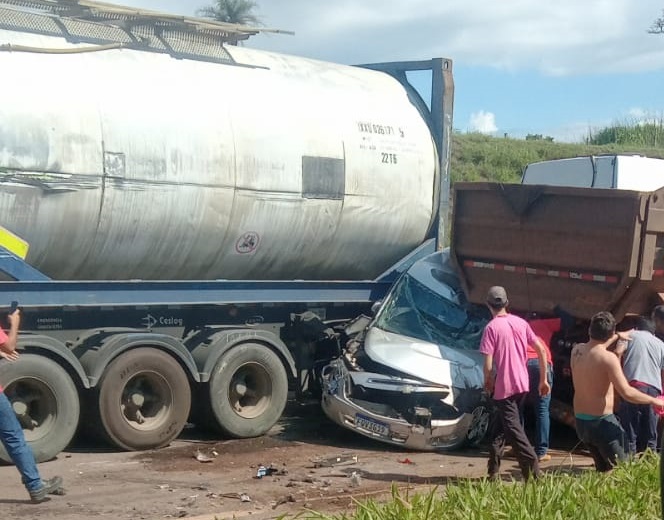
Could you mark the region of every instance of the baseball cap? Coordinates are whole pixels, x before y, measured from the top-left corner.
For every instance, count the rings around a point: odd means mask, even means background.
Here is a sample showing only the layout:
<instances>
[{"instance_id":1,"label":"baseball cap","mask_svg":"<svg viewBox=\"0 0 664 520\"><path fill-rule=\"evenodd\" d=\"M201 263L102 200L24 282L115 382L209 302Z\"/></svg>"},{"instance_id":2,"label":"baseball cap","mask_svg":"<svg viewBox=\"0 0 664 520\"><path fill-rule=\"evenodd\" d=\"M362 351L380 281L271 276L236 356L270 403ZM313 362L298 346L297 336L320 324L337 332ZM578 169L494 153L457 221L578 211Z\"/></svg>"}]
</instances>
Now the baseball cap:
<instances>
[{"instance_id":1,"label":"baseball cap","mask_svg":"<svg viewBox=\"0 0 664 520\"><path fill-rule=\"evenodd\" d=\"M488 290L487 297L487 303L494 306L503 306L507 304L508 300L506 290L501 286L493 286Z\"/></svg>"}]
</instances>

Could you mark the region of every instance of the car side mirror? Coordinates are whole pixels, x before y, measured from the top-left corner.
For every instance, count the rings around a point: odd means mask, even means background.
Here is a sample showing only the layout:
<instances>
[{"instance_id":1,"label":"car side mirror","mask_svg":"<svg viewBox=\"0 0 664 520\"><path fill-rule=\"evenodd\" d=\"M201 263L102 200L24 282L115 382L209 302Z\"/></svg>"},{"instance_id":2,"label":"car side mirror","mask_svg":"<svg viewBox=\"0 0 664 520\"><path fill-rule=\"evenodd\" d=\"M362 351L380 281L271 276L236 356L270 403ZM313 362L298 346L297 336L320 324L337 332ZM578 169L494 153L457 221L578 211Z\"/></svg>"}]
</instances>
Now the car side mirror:
<instances>
[{"instance_id":1,"label":"car side mirror","mask_svg":"<svg viewBox=\"0 0 664 520\"><path fill-rule=\"evenodd\" d=\"M380 300L376 302L371 306L371 312L374 317L380 309L382 305L382 300Z\"/></svg>"}]
</instances>

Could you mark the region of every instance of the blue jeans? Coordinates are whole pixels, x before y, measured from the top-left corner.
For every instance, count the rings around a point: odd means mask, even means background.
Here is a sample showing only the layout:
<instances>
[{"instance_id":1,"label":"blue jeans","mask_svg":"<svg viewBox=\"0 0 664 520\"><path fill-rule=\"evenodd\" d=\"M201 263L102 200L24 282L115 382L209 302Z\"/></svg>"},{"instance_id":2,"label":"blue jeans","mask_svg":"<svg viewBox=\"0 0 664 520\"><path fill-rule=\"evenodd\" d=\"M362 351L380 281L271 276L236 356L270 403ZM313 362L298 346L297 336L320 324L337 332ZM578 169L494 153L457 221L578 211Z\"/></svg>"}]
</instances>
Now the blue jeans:
<instances>
[{"instance_id":1,"label":"blue jeans","mask_svg":"<svg viewBox=\"0 0 664 520\"><path fill-rule=\"evenodd\" d=\"M7 452L20 473L22 477L22 481L28 491L35 491L41 488L43 484L39 474L33 452L26 442L22 428L16 416L9 400L3 392L0 392L0 439Z\"/></svg>"},{"instance_id":2,"label":"blue jeans","mask_svg":"<svg viewBox=\"0 0 664 520\"><path fill-rule=\"evenodd\" d=\"M624 401L619 404L618 416L622 426L625 431L627 440L627 447L630 454L640 453L649 448L653 450L657 450L657 433L658 417L651 405L642 405L634 404ZM651 396L656 397L660 395L659 390L649 385L643 385L634 387L638 390Z\"/></svg>"},{"instance_id":3,"label":"blue jeans","mask_svg":"<svg viewBox=\"0 0 664 520\"><path fill-rule=\"evenodd\" d=\"M530 386L528 400L533 403L534 407L536 423L534 448L538 457L541 457L547 453L549 447L550 429L550 411L551 393L545 396L540 396L539 391L540 371L538 359L531 359L527 361ZM553 371L551 365L547 364L547 381L551 387L553 384Z\"/></svg>"}]
</instances>

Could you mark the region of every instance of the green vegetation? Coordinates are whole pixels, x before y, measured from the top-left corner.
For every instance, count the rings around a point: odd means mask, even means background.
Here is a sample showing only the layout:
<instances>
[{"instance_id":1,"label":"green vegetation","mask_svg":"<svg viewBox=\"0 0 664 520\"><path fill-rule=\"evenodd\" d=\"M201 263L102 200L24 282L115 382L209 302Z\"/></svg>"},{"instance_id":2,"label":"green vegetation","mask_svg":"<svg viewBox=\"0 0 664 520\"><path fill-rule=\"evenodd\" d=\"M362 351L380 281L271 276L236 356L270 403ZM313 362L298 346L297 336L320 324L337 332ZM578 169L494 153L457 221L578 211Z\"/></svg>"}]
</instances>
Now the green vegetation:
<instances>
[{"instance_id":1,"label":"green vegetation","mask_svg":"<svg viewBox=\"0 0 664 520\"><path fill-rule=\"evenodd\" d=\"M602 129L594 135L591 134L589 140L590 144L601 145L615 143L619 145L627 144L641 147L660 148L664 148L664 121L660 119L641 124L627 122Z\"/></svg>"},{"instance_id":2,"label":"green vegetation","mask_svg":"<svg viewBox=\"0 0 664 520\"><path fill-rule=\"evenodd\" d=\"M453 134L451 169L451 181L480 181L519 182L524 167L531 162L580 156L613 153L641 154L647 156L664 158L664 121L660 120L644 124L619 123L601 130L587 138L587 144L557 143L545 137L541 138L537 135L525 140L492 137L480 134L463 134L457 133Z\"/></svg>"},{"instance_id":3,"label":"green vegetation","mask_svg":"<svg viewBox=\"0 0 664 520\"><path fill-rule=\"evenodd\" d=\"M258 7L257 2L252 0L214 0L211 5L203 7L197 10L197 15L203 17L210 18L220 22L245 25L261 25L261 20L254 12Z\"/></svg>"},{"instance_id":4,"label":"green vegetation","mask_svg":"<svg viewBox=\"0 0 664 520\"><path fill-rule=\"evenodd\" d=\"M650 520L661 519L658 470L659 456L649 451L637 462L621 465L609 474L601 474L587 469L578 474L562 470L547 474L539 480L528 484L492 482L485 479L475 480L461 480L444 488L433 488L427 493L410 495L393 486L391 501L381 504L374 501L358 502L353 513L343 513L331 516L315 512L306 512L294 517L300 520L497 520L561 520L565 519L586 520L599 520L619 518L623 520Z\"/></svg>"}]
</instances>

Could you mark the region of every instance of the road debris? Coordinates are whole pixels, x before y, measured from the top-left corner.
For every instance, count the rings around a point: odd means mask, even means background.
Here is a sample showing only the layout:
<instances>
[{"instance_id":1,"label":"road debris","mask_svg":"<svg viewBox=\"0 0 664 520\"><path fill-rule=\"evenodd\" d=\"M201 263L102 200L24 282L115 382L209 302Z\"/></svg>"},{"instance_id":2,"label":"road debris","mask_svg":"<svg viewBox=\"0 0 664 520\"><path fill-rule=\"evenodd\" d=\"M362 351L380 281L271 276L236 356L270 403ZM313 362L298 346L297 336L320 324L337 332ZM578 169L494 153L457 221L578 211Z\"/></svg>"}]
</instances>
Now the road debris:
<instances>
[{"instance_id":1,"label":"road debris","mask_svg":"<svg viewBox=\"0 0 664 520\"><path fill-rule=\"evenodd\" d=\"M192 495L187 497L183 497L181 500L185 503L183 507L189 507L193 506L196 502L198 498L198 495Z\"/></svg>"},{"instance_id":2,"label":"road debris","mask_svg":"<svg viewBox=\"0 0 664 520\"><path fill-rule=\"evenodd\" d=\"M344 464L354 464L358 462L358 458L356 454L348 453L344 453L339 455L323 458L316 458L312 460L315 468L326 467L330 467L339 465Z\"/></svg>"},{"instance_id":3,"label":"road debris","mask_svg":"<svg viewBox=\"0 0 664 520\"><path fill-rule=\"evenodd\" d=\"M248 494L244 493L225 493L219 495L220 497L225 498L239 499L242 502L251 502L252 500Z\"/></svg>"},{"instance_id":4,"label":"road debris","mask_svg":"<svg viewBox=\"0 0 664 520\"><path fill-rule=\"evenodd\" d=\"M287 503L295 503L296 501L295 497L290 494L288 495L280 498L273 504L272 509L275 509L280 505Z\"/></svg>"},{"instance_id":5,"label":"road debris","mask_svg":"<svg viewBox=\"0 0 664 520\"><path fill-rule=\"evenodd\" d=\"M281 469L274 467L271 463L268 467L261 464L257 469L255 479L261 479L266 476L270 476L275 475L284 476L288 474L287 468L281 468Z\"/></svg>"},{"instance_id":6,"label":"road debris","mask_svg":"<svg viewBox=\"0 0 664 520\"><path fill-rule=\"evenodd\" d=\"M203 453L199 450L197 450L194 454L194 458L200 462L203 463L209 463L215 461L214 456L211 456ZM215 453L217 452L212 452Z\"/></svg>"}]
</instances>

